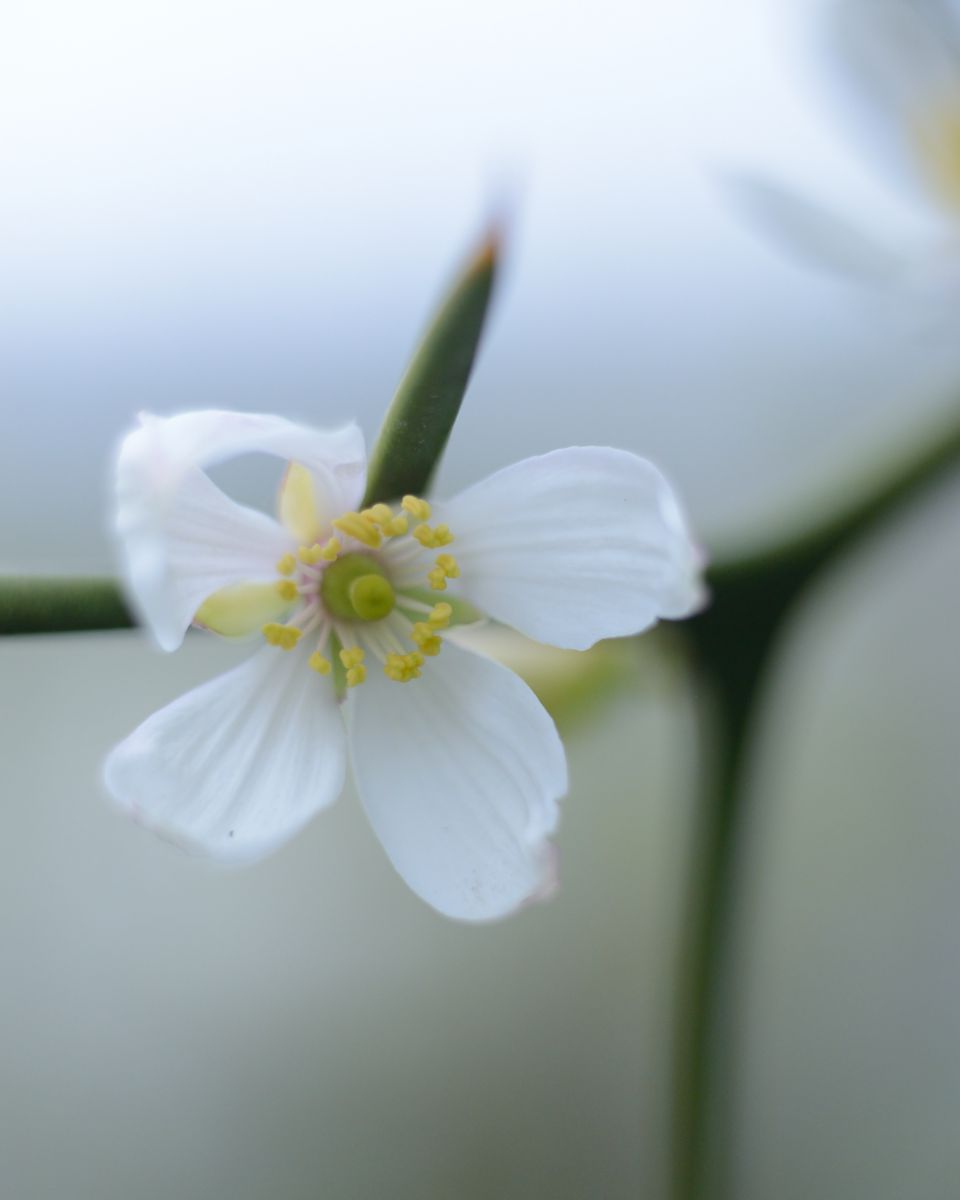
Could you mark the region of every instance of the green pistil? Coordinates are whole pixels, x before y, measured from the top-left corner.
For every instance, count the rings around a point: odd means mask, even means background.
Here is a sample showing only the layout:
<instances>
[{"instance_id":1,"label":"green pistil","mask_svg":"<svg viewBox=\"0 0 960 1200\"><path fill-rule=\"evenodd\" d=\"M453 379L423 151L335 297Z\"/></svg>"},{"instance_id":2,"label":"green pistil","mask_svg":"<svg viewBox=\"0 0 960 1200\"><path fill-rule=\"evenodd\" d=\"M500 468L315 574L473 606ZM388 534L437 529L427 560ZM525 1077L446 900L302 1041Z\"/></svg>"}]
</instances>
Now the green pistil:
<instances>
[{"instance_id":1,"label":"green pistil","mask_svg":"<svg viewBox=\"0 0 960 1200\"><path fill-rule=\"evenodd\" d=\"M395 592L381 565L368 555L357 553L344 555L325 569L319 593L326 608L334 617L346 620L376 621L385 618L394 608Z\"/></svg>"}]
</instances>

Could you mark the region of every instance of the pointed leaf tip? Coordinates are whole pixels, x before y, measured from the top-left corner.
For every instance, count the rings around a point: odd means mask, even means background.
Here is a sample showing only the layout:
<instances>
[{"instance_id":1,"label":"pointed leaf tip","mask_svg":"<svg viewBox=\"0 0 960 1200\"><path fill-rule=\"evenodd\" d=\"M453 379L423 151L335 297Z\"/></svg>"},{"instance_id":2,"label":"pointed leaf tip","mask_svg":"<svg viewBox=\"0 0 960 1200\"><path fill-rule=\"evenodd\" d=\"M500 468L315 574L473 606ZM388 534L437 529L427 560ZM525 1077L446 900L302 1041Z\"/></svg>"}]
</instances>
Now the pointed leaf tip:
<instances>
[{"instance_id":1,"label":"pointed leaf tip","mask_svg":"<svg viewBox=\"0 0 960 1200\"><path fill-rule=\"evenodd\" d=\"M445 447L465 394L489 309L502 250L502 225L493 222L443 300L413 357L388 410L370 460L365 505L392 500L404 494L420 494L426 490Z\"/></svg>"}]
</instances>

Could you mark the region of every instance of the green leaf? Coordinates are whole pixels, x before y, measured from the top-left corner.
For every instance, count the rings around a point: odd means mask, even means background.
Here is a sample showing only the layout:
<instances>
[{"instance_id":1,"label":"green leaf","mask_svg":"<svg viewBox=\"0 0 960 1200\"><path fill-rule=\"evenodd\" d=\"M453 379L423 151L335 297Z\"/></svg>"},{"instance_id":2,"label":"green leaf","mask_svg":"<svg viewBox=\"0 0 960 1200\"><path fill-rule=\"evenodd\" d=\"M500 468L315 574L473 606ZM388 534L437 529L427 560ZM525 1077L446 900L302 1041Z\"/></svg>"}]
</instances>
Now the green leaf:
<instances>
[{"instance_id":1,"label":"green leaf","mask_svg":"<svg viewBox=\"0 0 960 1200\"><path fill-rule=\"evenodd\" d=\"M467 387L487 315L497 269L500 246L498 234L490 232L444 300L415 353L388 410L370 460L365 505L397 499L406 494L422 495L427 489L449 437Z\"/></svg>"}]
</instances>

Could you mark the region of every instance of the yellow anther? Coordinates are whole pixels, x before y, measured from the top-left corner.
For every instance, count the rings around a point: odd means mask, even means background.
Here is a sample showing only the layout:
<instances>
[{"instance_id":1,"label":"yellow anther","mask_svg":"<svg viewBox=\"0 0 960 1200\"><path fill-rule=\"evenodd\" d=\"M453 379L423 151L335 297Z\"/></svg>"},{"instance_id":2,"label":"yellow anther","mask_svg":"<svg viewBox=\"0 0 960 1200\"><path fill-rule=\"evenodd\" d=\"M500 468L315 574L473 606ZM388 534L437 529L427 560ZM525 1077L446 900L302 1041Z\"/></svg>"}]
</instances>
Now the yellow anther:
<instances>
[{"instance_id":1,"label":"yellow anther","mask_svg":"<svg viewBox=\"0 0 960 1200\"><path fill-rule=\"evenodd\" d=\"M379 530L371 518L363 514L354 512L345 514L333 521L333 525L342 532L368 546L375 549L381 545L382 537Z\"/></svg>"},{"instance_id":2,"label":"yellow anther","mask_svg":"<svg viewBox=\"0 0 960 1200\"><path fill-rule=\"evenodd\" d=\"M425 548L431 549L438 548L451 544L454 539L449 527L443 523L433 528L426 524L419 524L413 529L412 534Z\"/></svg>"},{"instance_id":3,"label":"yellow anther","mask_svg":"<svg viewBox=\"0 0 960 1200\"><path fill-rule=\"evenodd\" d=\"M364 682L366 678L366 667L360 664L348 669L346 673L346 685L349 687L355 687Z\"/></svg>"},{"instance_id":4,"label":"yellow anther","mask_svg":"<svg viewBox=\"0 0 960 1200\"><path fill-rule=\"evenodd\" d=\"M434 548L436 545L434 530L427 524L418 524L412 531L412 536L425 548Z\"/></svg>"},{"instance_id":5,"label":"yellow anther","mask_svg":"<svg viewBox=\"0 0 960 1200\"><path fill-rule=\"evenodd\" d=\"M332 664L318 651L314 651L308 660L308 664L313 670L322 675L328 675L332 668Z\"/></svg>"},{"instance_id":6,"label":"yellow anther","mask_svg":"<svg viewBox=\"0 0 960 1200\"><path fill-rule=\"evenodd\" d=\"M267 642L284 650L290 650L294 648L302 635L302 631L298 627L271 622L264 625L262 631Z\"/></svg>"},{"instance_id":7,"label":"yellow anther","mask_svg":"<svg viewBox=\"0 0 960 1200\"><path fill-rule=\"evenodd\" d=\"M365 657L365 652L361 647L342 648L339 653L340 660L344 668L348 670L355 667L362 665Z\"/></svg>"},{"instance_id":8,"label":"yellow anther","mask_svg":"<svg viewBox=\"0 0 960 1200\"><path fill-rule=\"evenodd\" d=\"M362 510L360 515L372 521L377 525L381 527L393 519L393 513L390 507L383 503L378 503L369 508Z\"/></svg>"},{"instance_id":9,"label":"yellow anther","mask_svg":"<svg viewBox=\"0 0 960 1200\"><path fill-rule=\"evenodd\" d=\"M379 503L361 511L360 516L378 526L384 537L391 537L403 535L407 532L408 524L406 516L402 515L395 515L389 505Z\"/></svg>"},{"instance_id":10,"label":"yellow anther","mask_svg":"<svg viewBox=\"0 0 960 1200\"><path fill-rule=\"evenodd\" d=\"M399 682L407 682L420 676L424 658L422 653L412 652L408 654L391 653L386 656L384 672L389 679Z\"/></svg>"},{"instance_id":11,"label":"yellow anther","mask_svg":"<svg viewBox=\"0 0 960 1200\"><path fill-rule=\"evenodd\" d=\"M383 524L382 529L385 536L400 536L406 534L408 529L408 521L406 515L393 516L390 521Z\"/></svg>"},{"instance_id":12,"label":"yellow anther","mask_svg":"<svg viewBox=\"0 0 960 1200\"><path fill-rule=\"evenodd\" d=\"M418 520L423 521L428 520L431 514L431 509L429 503L424 500L411 495L405 495L402 500L402 509Z\"/></svg>"},{"instance_id":13,"label":"yellow anther","mask_svg":"<svg viewBox=\"0 0 960 1200\"><path fill-rule=\"evenodd\" d=\"M308 565L315 565L320 559L322 553L322 549L318 543L310 547L302 546L299 548L298 555L300 561Z\"/></svg>"},{"instance_id":14,"label":"yellow anther","mask_svg":"<svg viewBox=\"0 0 960 1200\"><path fill-rule=\"evenodd\" d=\"M418 622L413 627L411 638L423 654L431 657L439 654L442 646L442 641L430 624L425 622Z\"/></svg>"},{"instance_id":15,"label":"yellow anther","mask_svg":"<svg viewBox=\"0 0 960 1200\"><path fill-rule=\"evenodd\" d=\"M427 619L429 623L434 629L438 630L447 628L450 622L453 610L451 605L446 602L438 602L432 609Z\"/></svg>"},{"instance_id":16,"label":"yellow anther","mask_svg":"<svg viewBox=\"0 0 960 1200\"><path fill-rule=\"evenodd\" d=\"M342 548L342 544L337 537L331 536L320 550L319 558L330 563L336 559Z\"/></svg>"},{"instance_id":17,"label":"yellow anther","mask_svg":"<svg viewBox=\"0 0 960 1200\"><path fill-rule=\"evenodd\" d=\"M442 554L437 557L436 562L437 567L442 569L447 578L455 579L459 577L460 571L459 566L455 558L449 554Z\"/></svg>"},{"instance_id":18,"label":"yellow anther","mask_svg":"<svg viewBox=\"0 0 960 1200\"><path fill-rule=\"evenodd\" d=\"M289 602L296 600L298 593L298 589L296 584L293 580L285 579L277 582L276 589L282 599Z\"/></svg>"},{"instance_id":19,"label":"yellow anther","mask_svg":"<svg viewBox=\"0 0 960 1200\"><path fill-rule=\"evenodd\" d=\"M287 576L291 575L295 569L296 565L296 557L291 553L287 553L280 558L276 565L277 572L282 575Z\"/></svg>"},{"instance_id":20,"label":"yellow anther","mask_svg":"<svg viewBox=\"0 0 960 1200\"><path fill-rule=\"evenodd\" d=\"M434 590L445 590L447 585L446 580L446 575L442 568L436 567L428 572L427 578L431 588Z\"/></svg>"}]
</instances>

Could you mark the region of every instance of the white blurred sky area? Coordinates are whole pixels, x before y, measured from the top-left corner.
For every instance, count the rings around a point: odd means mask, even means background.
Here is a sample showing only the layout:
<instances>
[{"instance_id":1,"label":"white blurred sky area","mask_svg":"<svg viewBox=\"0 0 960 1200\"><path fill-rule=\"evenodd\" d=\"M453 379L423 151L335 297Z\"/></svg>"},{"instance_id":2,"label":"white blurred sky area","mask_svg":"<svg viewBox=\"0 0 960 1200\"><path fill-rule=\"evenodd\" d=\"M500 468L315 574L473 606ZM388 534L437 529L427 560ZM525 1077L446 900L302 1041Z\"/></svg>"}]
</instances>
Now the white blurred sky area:
<instances>
[{"instance_id":1,"label":"white blurred sky area","mask_svg":"<svg viewBox=\"0 0 960 1200\"><path fill-rule=\"evenodd\" d=\"M104 478L111 445L137 410L214 405L281 411L332 424L357 414L372 437L416 336L449 273L490 210L509 197L516 215L508 269L482 360L440 479L452 487L518 456L567 443L618 443L655 457L678 481L708 544L744 544L819 499L823 481L843 485L848 461L866 461L949 394L959 358L936 315L808 273L741 224L716 183L725 171L757 166L889 214L896 208L844 139L804 55L814 6L757 2L598 3L375 4L43 3L7 6L0 20L0 394L7 419L0 502L19 522L3 531L2 559L9 565L107 568L111 557L102 522Z\"/></svg>"},{"instance_id":2,"label":"white blurred sky area","mask_svg":"<svg viewBox=\"0 0 960 1200\"><path fill-rule=\"evenodd\" d=\"M707 547L745 546L823 506L958 397L960 344L935 304L861 290L805 269L743 224L718 182L731 170L764 172L883 227L914 230L921 218L873 172L824 86L814 21L821 0L489 3L46 3L36 0L0 12L0 569L110 570L106 475L112 447L137 411L236 405L333 425L357 416L371 438L437 294L489 213L508 197L516 214L500 301L439 481L451 489L524 455L576 442L622 445L655 458L678 483ZM663 1195L670 984L695 747L692 698L653 648L639 662L637 689L568 739L572 785L559 835L563 883L556 899L501 925L474 931L440 920L397 881L350 795L266 864L226 875L174 851L108 809L99 778L103 754L139 719L234 660L237 650L197 637L177 656L150 655L142 638L128 635L8 640L0 647L4 837L0 842L0 1193L32 1200L194 1199L573 1200ZM749 1020L736 1149L745 1199L944 1200L958 1179L956 966L957 590L956 487L946 486L828 580L790 633L758 746L744 995ZM261 467L224 472L243 499L269 501L272 479Z\"/></svg>"}]
</instances>

